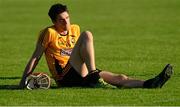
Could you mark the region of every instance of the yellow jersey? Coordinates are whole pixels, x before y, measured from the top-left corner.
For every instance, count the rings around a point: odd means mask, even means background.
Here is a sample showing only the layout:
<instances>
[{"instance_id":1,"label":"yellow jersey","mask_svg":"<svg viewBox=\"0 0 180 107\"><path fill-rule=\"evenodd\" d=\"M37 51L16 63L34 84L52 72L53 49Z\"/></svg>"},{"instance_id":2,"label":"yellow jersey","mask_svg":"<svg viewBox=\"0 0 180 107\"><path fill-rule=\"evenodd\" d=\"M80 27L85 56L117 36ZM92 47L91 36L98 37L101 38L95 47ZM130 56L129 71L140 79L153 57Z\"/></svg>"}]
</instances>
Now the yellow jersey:
<instances>
[{"instance_id":1,"label":"yellow jersey","mask_svg":"<svg viewBox=\"0 0 180 107\"><path fill-rule=\"evenodd\" d=\"M56 31L54 26L52 26L48 27L41 31L40 35L39 36L38 42L41 43L45 50L45 52L44 50L46 60L50 71L52 75L52 76L55 80L59 80L61 78L61 74L62 70L66 65L69 59L73 48L74 48L75 44L77 41L80 35L80 29L78 25L71 25L67 35L61 35Z\"/></svg>"}]
</instances>

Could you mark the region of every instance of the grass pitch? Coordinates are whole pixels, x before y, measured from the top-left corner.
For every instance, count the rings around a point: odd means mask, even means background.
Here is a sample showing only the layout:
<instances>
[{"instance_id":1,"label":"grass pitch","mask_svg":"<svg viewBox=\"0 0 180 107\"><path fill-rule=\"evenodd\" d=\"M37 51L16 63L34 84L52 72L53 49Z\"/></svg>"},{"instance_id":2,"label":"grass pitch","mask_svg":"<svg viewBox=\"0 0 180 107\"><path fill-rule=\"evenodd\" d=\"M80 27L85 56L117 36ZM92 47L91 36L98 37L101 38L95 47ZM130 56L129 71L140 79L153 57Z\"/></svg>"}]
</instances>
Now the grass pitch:
<instances>
[{"instance_id":1,"label":"grass pitch","mask_svg":"<svg viewBox=\"0 0 180 107\"><path fill-rule=\"evenodd\" d=\"M175 106L180 105L180 78L179 80L180 72L180 35L179 37L180 32L179 28L180 24L180 15L179 13L180 5L180 0L97 0L51 0L29 0L25 1L21 0L0 0L0 79L0 106L19 105L17 106L28 105L45 106L57 105L96 106L148 106ZM89 30L93 32L94 36L96 56L96 64L98 68L111 71L117 73L124 73L131 77L142 79L147 79L153 77L161 71L165 64L170 63L174 66L174 70L175 72L173 76L162 89L114 89L92 88L65 88L57 89L53 81L52 84L52 88L48 90L19 90L12 88L19 83L23 71L34 49L38 34L41 29L52 24L47 15L48 10L51 5L58 2L68 4L71 17L71 23L75 23L80 25L82 30ZM35 71L41 71L48 72L48 69L44 58L43 57Z\"/></svg>"}]
</instances>

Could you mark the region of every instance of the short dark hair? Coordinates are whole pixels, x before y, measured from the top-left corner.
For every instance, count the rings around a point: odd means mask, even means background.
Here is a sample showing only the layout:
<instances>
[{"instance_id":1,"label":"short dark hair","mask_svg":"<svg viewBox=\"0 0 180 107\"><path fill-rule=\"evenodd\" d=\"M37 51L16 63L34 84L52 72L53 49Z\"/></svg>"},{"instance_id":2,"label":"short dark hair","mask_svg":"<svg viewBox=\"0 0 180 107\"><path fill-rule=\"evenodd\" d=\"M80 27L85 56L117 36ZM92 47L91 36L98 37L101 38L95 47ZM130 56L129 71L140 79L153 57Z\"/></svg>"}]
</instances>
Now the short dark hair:
<instances>
[{"instance_id":1,"label":"short dark hair","mask_svg":"<svg viewBox=\"0 0 180 107\"><path fill-rule=\"evenodd\" d=\"M66 11L67 13L68 11L67 6L59 3L52 5L50 9L49 10L48 14L51 19L53 22L56 21L57 15Z\"/></svg>"}]
</instances>

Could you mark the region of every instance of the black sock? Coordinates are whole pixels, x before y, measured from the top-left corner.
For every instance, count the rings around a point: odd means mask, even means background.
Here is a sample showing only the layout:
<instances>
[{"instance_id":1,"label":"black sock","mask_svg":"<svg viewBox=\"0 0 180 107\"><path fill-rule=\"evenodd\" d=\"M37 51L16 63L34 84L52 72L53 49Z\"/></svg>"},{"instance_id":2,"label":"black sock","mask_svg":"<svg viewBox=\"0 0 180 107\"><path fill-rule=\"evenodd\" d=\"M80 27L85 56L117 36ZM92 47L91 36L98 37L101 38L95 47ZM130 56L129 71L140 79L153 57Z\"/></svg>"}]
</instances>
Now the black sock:
<instances>
[{"instance_id":1,"label":"black sock","mask_svg":"<svg viewBox=\"0 0 180 107\"><path fill-rule=\"evenodd\" d=\"M144 82L143 87L146 88L152 88L152 86L151 86L154 79L154 78L150 79L149 79Z\"/></svg>"}]
</instances>

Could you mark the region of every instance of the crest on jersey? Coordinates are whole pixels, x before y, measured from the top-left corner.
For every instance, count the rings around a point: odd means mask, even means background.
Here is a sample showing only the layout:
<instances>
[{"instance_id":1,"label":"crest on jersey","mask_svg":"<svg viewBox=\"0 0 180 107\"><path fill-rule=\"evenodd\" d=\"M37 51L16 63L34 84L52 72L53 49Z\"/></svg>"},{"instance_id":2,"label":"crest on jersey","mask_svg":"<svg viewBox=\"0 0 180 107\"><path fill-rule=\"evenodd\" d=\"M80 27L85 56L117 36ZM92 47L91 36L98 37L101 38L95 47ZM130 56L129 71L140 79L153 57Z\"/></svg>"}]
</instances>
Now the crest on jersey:
<instances>
[{"instance_id":1,"label":"crest on jersey","mask_svg":"<svg viewBox=\"0 0 180 107\"><path fill-rule=\"evenodd\" d=\"M71 38L71 42L74 46L75 42L76 42L74 37Z\"/></svg>"}]
</instances>

